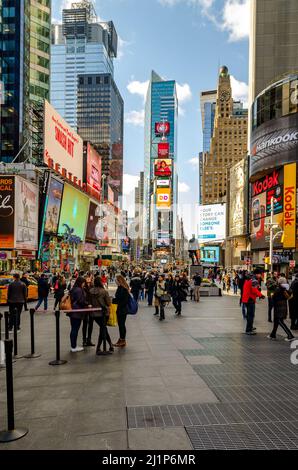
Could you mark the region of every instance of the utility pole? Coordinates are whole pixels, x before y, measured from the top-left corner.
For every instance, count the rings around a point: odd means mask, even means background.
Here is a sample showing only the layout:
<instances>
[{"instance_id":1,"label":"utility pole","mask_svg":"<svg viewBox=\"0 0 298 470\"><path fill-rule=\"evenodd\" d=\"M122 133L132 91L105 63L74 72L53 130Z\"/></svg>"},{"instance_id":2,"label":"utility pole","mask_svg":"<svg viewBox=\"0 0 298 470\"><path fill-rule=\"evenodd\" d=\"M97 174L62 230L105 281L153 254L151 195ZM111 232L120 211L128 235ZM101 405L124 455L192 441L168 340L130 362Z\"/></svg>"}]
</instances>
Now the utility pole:
<instances>
[{"instance_id":1,"label":"utility pole","mask_svg":"<svg viewBox=\"0 0 298 470\"><path fill-rule=\"evenodd\" d=\"M101 227L102 243L104 240L103 234L104 228L104 202L105 186L105 182L106 176L104 173L102 176L101 199ZM102 247L101 245L100 256L100 276L102 273Z\"/></svg>"},{"instance_id":2,"label":"utility pole","mask_svg":"<svg viewBox=\"0 0 298 470\"><path fill-rule=\"evenodd\" d=\"M270 227L270 251L269 256L270 268L270 272L273 272L273 247L274 237L273 232L274 226L273 222L274 212L274 204L276 200L273 196L271 199L271 208Z\"/></svg>"}]
</instances>

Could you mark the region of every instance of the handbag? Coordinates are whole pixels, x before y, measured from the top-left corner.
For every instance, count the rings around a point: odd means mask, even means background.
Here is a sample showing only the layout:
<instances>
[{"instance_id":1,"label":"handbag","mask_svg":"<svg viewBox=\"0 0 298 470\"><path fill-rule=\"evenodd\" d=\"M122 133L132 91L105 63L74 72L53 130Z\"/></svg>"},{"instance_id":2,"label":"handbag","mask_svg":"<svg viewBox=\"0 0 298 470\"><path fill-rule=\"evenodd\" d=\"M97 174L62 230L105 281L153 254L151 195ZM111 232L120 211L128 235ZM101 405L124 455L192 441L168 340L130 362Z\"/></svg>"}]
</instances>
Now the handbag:
<instances>
[{"instance_id":1,"label":"handbag","mask_svg":"<svg viewBox=\"0 0 298 470\"><path fill-rule=\"evenodd\" d=\"M72 310L72 306L70 294L66 294L61 300L60 305L60 309L61 311L65 311Z\"/></svg>"},{"instance_id":2,"label":"handbag","mask_svg":"<svg viewBox=\"0 0 298 470\"><path fill-rule=\"evenodd\" d=\"M110 307L110 313L109 318L106 326L115 327L118 325L117 316L117 306L116 304L112 304Z\"/></svg>"},{"instance_id":3,"label":"handbag","mask_svg":"<svg viewBox=\"0 0 298 470\"><path fill-rule=\"evenodd\" d=\"M171 302L171 298L170 294L163 294L160 298L161 302L163 302L167 303Z\"/></svg>"}]
</instances>

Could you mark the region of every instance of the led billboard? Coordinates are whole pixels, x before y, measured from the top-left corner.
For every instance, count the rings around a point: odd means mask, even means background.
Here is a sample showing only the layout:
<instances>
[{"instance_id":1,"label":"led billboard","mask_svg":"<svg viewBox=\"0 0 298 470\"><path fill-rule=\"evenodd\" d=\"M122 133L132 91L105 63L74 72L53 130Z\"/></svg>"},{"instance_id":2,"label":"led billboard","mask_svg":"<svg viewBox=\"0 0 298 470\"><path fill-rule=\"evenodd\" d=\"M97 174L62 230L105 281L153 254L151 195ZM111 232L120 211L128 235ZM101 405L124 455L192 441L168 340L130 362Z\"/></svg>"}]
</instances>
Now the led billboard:
<instances>
[{"instance_id":1,"label":"led billboard","mask_svg":"<svg viewBox=\"0 0 298 470\"><path fill-rule=\"evenodd\" d=\"M166 159L169 158L170 144L168 143L158 143L158 158L162 158Z\"/></svg>"},{"instance_id":2,"label":"led billboard","mask_svg":"<svg viewBox=\"0 0 298 470\"><path fill-rule=\"evenodd\" d=\"M154 172L155 176L160 177L170 177L172 174L172 160L170 159L156 159L154 163Z\"/></svg>"},{"instance_id":3,"label":"led billboard","mask_svg":"<svg viewBox=\"0 0 298 470\"><path fill-rule=\"evenodd\" d=\"M101 174L102 162L101 157L91 144L88 142L86 146L86 151L84 155L84 182L86 183L86 187L88 194L89 194L96 199L100 200L101 182Z\"/></svg>"},{"instance_id":4,"label":"led billboard","mask_svg":"<svg viewBox=\"0 0 298 470\"><path fill-rule=\"evenodd\" d=\"M14 235L15 213L15 177L13 176L2 175L0 178L0 249L10 249L14 248Z\"/></svg>"},{"instance_id":5,"label":"led billboard","mask_svg":"<svg viewBox=\"0 0 298 470\"><path fill-rule=\"evenodd\" d=\"M69 185L65 184L64 188L60 218L58 231L59 235L64 235L69 229L73 235L79 238L84 241L85 235L86 224L87 220L89 211L89 198L80 191Z\"/></svg>"},{"instance_id":6,"label":"led billboard","mask_svg":"<svg viewBox=\"0 0 298 470\"><path fill-rule=\"evenodd\" d=\"M45 224L44 229L45 233L57 234L61 206L63 190L63 183L59 181L53 177L51 177L49 185L48 196L48 200L46 209Z\"/></svg>"},{"instance_id":7,"label":"led billboard","mask_svg":"<svg viewBox=\"0 0 298 470\"><path fill-rule=\"evenodd\" d=\"M159 123L155 123L155 133L157 136L164 135L168 135L170 132L170 123L168 122L157 122Z\"/></svg>"},{"instance_id":8,"label":"led billboard","mask_svg":"<svg viewBox=\"0 0 298 470\"><path fill-rule=\"evenodd\" d=\"M163 188L165 189L157 189L156 194L156 204L158 209L163 208L167 208L171 207L171 189L167 188Z\"/></svg>"},{"instance_id":9,"label":"led billboard","mask_svg":"<svg viewBox=\"0 0 298 470\"><path fill-rule=\"evenodd\" d=\"M15 248L27 250L38 250L38 240L39 198L39 191L38 186L31 182L20 177L15 177L15 198L18 202L15 206Z\"/></svg>"},{"instance_id":10,"label":"led billboard","mask_svg":"<svg viewBox=\"0 0 298 470\"><path fill-rule=\"evenodd\" d=\"M213 205L203 205L199 206L199 241L202 242L225 240L226 236L226 204L215 204Z\"/></svg>"}]
</instances>

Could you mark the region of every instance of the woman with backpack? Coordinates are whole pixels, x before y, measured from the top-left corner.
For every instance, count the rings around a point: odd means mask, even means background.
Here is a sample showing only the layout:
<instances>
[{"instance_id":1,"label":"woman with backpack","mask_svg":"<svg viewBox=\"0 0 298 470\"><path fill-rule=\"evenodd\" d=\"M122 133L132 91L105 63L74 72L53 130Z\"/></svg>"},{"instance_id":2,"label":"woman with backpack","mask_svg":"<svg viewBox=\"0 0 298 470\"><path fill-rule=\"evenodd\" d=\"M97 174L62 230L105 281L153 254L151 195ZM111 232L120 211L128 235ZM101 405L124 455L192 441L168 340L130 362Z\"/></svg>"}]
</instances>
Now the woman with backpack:
<instances>
[{"instance_id":1,"label":"woman with backpack","mask_svg":"<svg viewBox=\"0 0 298 470\"><path fill-rule=\"evenodd\" d=\"M109 346L109 353L111 354L114 350L112 343L106 324L107 320L109 316L109 310L111 303L111 299L100 278L96 277L94 281L94 287L91 288L89 292L91 304L93 308L99 308L100 310L94 312L90 312L90 317L99 325L100 329L97 347L96 352L97 355L103 355L106 353L101 351L101 346L105 338Z\"/></svg>"},{"instance_id":2,"label":"woman with backpack","mask_svg":"<svg viewBox=\"0 0 298 470\"><path fill-rule=\"evenodd\" d=\"M58 274L57 278L54 285L54 297L55 299L54 310L56 310L56 307L59 306L61 301L64 296L64 293L66 289L66 281L64 276L60 274Z\"/></svg>"},{"instance_id":3,"label":"woman with backpack","mask_svg":"<svg viewBox=\"0 0 298 470\"><path fill-rule=\"evenodd\" d=\"M287 317L288 313L288 301L291 297L291 292L288 285L286 278L280 277L278 280L278 284L276 288L272 297L273 298L274 312L274 326L272 331L268 338L272 340L276 340L276 333L279 326L281 326L287 335L286 341L293 341L295 338L290 330L287 326L284 321Z\"/></svg>"},{"instance_id":4,"label":"woman with backpack","mask_svg":"<svg viewBox=\"0 0 298 470\"><path fill-rule=\"evenodd\" d=\"M128 303L130 295L130 289L126 281L122 275L117 275L116 278L117 289L113 303L117 305L117 316L119 331L119 335L120 337L117 342L114 346L116 347L123 348L127 346L126 339L126 322L128 311Z\"/></svg>"},{"instance_id":5,"label":"woman with backpack","mask_svg":"<svg viewBox=\"0 0 298 470\"><path fill-rule=\"evenodd\" d=\"M71 352L75 353L83 351L85 349L82 347L77 347L77 339L82 320L84 317L84 312L75 312L75 310L80 310L85 309L89 306L86 300L86 294L84 289L85 283L85 279L82 277L78 277L74 285L74 286L70 292L70 296L72 307L73 312L66 315L70 317L71 329L70 337L71 343Z\"/></svg>"}]
</instances>

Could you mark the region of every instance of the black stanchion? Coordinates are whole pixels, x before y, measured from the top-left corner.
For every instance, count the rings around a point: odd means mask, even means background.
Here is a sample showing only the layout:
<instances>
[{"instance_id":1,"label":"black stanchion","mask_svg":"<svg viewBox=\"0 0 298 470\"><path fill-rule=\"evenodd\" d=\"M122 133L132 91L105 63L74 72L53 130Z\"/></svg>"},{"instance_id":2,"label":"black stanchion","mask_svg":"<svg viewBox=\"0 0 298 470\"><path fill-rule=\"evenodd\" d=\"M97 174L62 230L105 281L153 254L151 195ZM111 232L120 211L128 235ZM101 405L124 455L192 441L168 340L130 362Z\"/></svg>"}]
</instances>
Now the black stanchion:
<instances>
[{"instance_id":1,"label":"black stanchion","mask_svg":"<svg viewBox=\"0 0 298 470\"><path fill-rule=\"evenodd\" d=\"M68 362L65 360L61 360L60 357L60 311L55 311L56 323L56 360L49 362L49 365L55 366L60 365L66 364Z\"/></svg>"},{"instance_id":2,"label":"black stanchion","mask_svg":"<svg viewBox=\"0 0 298 470\"><path fill-rule=\"evenodd\" d=\"M7 310L4 314L5 322L5 339L8 340L9 338L9 313Z\"/></svg>"},{"instance_id":3,"label":"black stanchion","mask_svg":"<svg viewBox=\"0 0 298 470\"><path fill-rule=\"evenodd\" d=\"M4 443L14 441L19 439L23 437L28 433L28 429L24 428L15 429L14 410L14 403L13 380L12 355L13 349L13 341L8 339L9 340L5 340L6 371L6 378L7 400L7 430L1 431L0 434L0 442Z\"/></svg>"},{"instance_id":4,"label":"black stanchion","mask_svg":"<svg viewBox=\"0 0 298 470\"><path fill-rule=\"evenodd\" d=\"M25 355L24 357L29 359L33 358L37 358L41 356L40 354L35 353L35 338L34 319L35 309L30 309L30 325L31 343L31 354Z\"/></svg>"},{"instance_id":5,"label":"black stanchion","mask_svg":"<svg viewBox=\"0 0 298 470\"><path fill-rule=\"evenodd\" d=\"M20 355L18 353L18 349L17 330L17 320L18 312L16 308L13 311L13 318L14 328L13 332L14 336L13 344L14 348L14 359L20 359L24 357Z\"/></svg>"},{"instance_id":6,"label":"black stanchion","mask_svg":"<svg viewBox=\"0 0 298 470\"><path fill-rule=\"evenodd\" d=\"M5 368L5 362L4 345L4 340L2 343L2 321L3 315L4 314L0 313L0 368Z\"/></svg>"}]
</instances>

